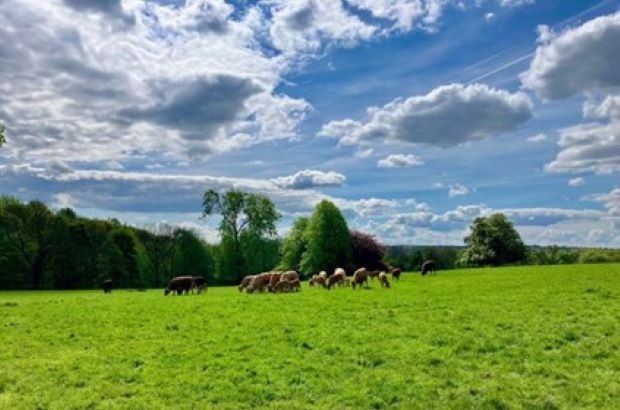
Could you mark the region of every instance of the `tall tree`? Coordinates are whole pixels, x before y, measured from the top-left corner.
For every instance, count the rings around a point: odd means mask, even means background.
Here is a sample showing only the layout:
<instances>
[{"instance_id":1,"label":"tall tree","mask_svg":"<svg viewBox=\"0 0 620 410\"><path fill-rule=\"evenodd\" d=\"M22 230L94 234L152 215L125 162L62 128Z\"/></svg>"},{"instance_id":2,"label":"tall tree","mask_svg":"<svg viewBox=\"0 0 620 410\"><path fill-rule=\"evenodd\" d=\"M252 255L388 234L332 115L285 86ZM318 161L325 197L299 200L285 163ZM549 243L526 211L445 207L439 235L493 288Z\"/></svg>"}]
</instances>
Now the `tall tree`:
<instances>
[{"instance_id":1,"label":"tall tree","mask_svg":"<svg viewBox=\"0 0 620 410\"><path fill-rule=\"evenodd\" d=\"M483 265L500 265L525 262L526 256L526 248L514 226L502 213L497 213L487 217L480 217L475 219L471 227L471 232L465 239L466 248L461 253L459 260L459 264L464 265L485 266Z\"/></svg>"},{"instance_id":2,"label":"tall tree","mask_svg":"<svg viewBox=\"0 0 620 410\"><path fill-rule=\"evenodd\" d=\"M304 236L307 246L301 262L301 270L306 276L320 271L325 270L331 273L337 267L341 267L347 269L351 269L352 251L352 246L348 228L345 220L337 206L328 200L323 200L317 206L308 223Z\"/></svg>"},{"instance_id":3,"label":"tall tree","mask_svg":"<svg viewBox=\"0 0 620 410\"><path fill-rule=\"evenodd\" d=\"M231 281L236 281L242 278L244 274L244 269L248 268L243 253L241 242L242 235L249 234L255 238L273 238L277 234L275 225L280 216L271 200L265 196L243 192L238 190L231 190L222 194L211 189L204 193L202 207L204 218L216 214L220 215L221 219L219 226L219 230L222 242L222 250L219 256L219 266L228 270L224 272L220 272L220 276L227 276Z\"/></svg>"},{"instance_id":4,"label":"tall tree","mask_svg":"<svg viewBox=\"0 0 620 410\"><path fill-rule=\"evenodd\" d=\"M17 201L6 201L0 211L0 224L4 233L7 237L6 243L13 248L16 254L20 257L22 264L26 267L31 284L34 289L38 289L42 286L44 272L49 259L52 242L51 227L53 219L53 213L41 201L31 201L25 206Z\"/></svg>"},{"instance_id":5,"label":"tall tree","mask_svg":"<svg viewBox=\"0 0 620 410\"><path fill-rule=\"evenodd\" d=\"M306 242L304 237L304 233L307 228L309 218L301 217L294 221L291 231L283 241L282 244L281 254L282 254L278 267L282 270L290 270L288 269L300 270L301 261L303 255L306 250Z\"/></svg>"},{"instance_id":6,"label":"tall tree","mask_svg":"<svg viewBox=\"0 0 620 410\"><path fill-rule=\"evenodd\" d=\"M385 247L376 240L373 236L353 229L350 233L352 245L352 259L354 268L364 267L370 270L386 270L388 266L382 261L385 253Z\"/></svg>"},{"instance_id":7,"label":"tall tree","mask_svg":"<svg viewBox=\"0 0 620 410\"><path fill-rule=\"evenodd\" d=\"M183 275L202 276L206 278L209 283L212 280L214 271L214 262L207 245L190 230L178 229L176 236L176 249L173 260L173 270L176 275Z\"/></svg>"}]
</instances>

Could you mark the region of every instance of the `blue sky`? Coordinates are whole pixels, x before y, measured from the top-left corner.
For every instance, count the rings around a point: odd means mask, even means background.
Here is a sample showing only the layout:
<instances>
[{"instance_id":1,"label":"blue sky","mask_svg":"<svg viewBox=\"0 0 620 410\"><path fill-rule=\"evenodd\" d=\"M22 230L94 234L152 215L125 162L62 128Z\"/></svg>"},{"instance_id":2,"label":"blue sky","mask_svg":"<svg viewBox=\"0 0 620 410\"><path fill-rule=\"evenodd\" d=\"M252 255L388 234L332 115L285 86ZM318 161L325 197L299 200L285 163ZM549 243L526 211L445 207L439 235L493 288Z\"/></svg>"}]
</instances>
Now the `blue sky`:
<instances>
[{"instance_id":1,"label":"blue sky","mask_svg":"<svg viewBox=\"0 0 620 410\"><path fill-rule=\"evenodd\" d=\"M340 206L352 227L368 231L390 244L460 244L473 218L501 210L511 217L527 243L620 247L620 61L620 0L592 1L494 0L295 0L231 1L59 0L10 0L0 3L0 121L7 126L8 143L0 150L0 192L26 200L40 198L56 208L70 206L85 216L114 217L137 226L154 228L162 222L193 228L210 241L217 241L216 222L199 220L201 194L204 190L237 188L270 195L283 215L279 231L284 235L295 217L309 214L320 199L331 199Z\"/></svg>"}]
</instances>

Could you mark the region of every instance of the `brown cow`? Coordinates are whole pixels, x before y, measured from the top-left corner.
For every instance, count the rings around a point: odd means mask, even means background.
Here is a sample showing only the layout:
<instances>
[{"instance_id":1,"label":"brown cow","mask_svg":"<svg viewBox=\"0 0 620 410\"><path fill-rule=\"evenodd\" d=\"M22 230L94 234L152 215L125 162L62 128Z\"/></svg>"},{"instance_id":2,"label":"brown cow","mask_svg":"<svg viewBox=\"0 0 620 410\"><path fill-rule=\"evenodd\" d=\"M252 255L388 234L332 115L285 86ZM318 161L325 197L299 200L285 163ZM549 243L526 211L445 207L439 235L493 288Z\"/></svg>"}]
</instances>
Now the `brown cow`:
<instances>
[{"instance_id":1,"label":"brown cow","mask_svg":"<svg viewBox=\"0 0 620 410\"><path fill-rule=\"evenodd\" d=\"M382 287L390 288L390 284L386 272L383 271L379 273L378 279Z\"/></svg>"},{"instance_id":2,"label":"brown cow","mask_svg":"<svg viewBox=\"0 0 620 410\"><path fill-rule=\"evenodd\" d=\"M206 293L207 289L207 284L203 276L193 276L192 278L194 283L192 287L197 289L197 293L199 294L204 290Z\"/></svg>"},{"instance_id":3,"label":"brown cow","mask_svg":"<svg viewBox=\"0 0 620 410\"><path fill-rule=\"evenodd\" d=\"M356 270L353 276L352 281L352 289L355 290L356 286L360 286L365 283L365 284L368 289L368 279L369 273L365 268L361 268L357 270Z\"/></svg>"},{"instance_id":4,"label":"brown cow","mask_svg":"<svg viewBox=\"0 0 620 410\"><path fill-rule=\"evenodd\" d=\"M274 285L273 290L274 293L287 292L289 291L290 287L290 282L285 280L280 280Z\"/></svg>"},{"instance_id":5,"label":"brown cow","mask_svg":"<svg viewBox=\"0 0 620 410\"><path fill-rule=\"evenodd\" d=\"M346 272L341 268L336 268L333 274L328 278L327 279L326 283L327 287L328 290L332 288L333 285L342 283L346 277Z\"/></svg>"},{"instance_id":6,"label":"brown cow","mask_svg":"<svg viewBox=\"0 0 620 410\"><path fill-rule=\"evenodd\" d=\"M368 272L368 276L373 280L379 276L380 272L381 271L375 270L373 271L366 271Z\"/></svg>"},{"instance_id":7,"label":"brown cow","mask_svg":"<svg viewBox=\"0 0 620 410\"><path fill-rule=\"evenodd\" d=\"M248 287L252 279L255 275L248 275L243 278L239 286L238 285L239 292L241 292Z\"/></svg>"},{"instance_id":8,"label":"brown cow","mask_svg":"<svg viewBox=\"0 0 620 410\"><path fill-rule=\"evenodd\" d=\"M313 275L313 276L309 281L309 285L312 287L316 285L317 286L327 287L326 286L326 280L323 276L317 275Z\"/></svg>"},{"instance_id":9,"label":"brown cow","mask_svg":"<svg viewBox=\"0 0 620 410\"><path fill-rule=\"evenodd\" d=\"M297 279L299 279L299 274L295 271L287 271L283 273L282 272L280 279L280 280L284 280L291 281Z\"/></svg>"},{"instance_id":10,"label":"brown cow","mask_svg":"<svg viewBox=\"0 0 620 410\"><path fill-rule=\"evenodd\" d=\"M260 292L264 291L266 287L268 282L269 276L264 274L258 274L260 275L255 275L251 280L249 284L246 289L247 294L248 293L252 293L257 290Z\"/></svg>"},{"instance_id":11,"label":"brown cow","mask_svg":"<svg viewBox=\"0 0 620 410\"><path fill-rule=\"evenodd\" d=\"M267 286L268 290L272 293L277 282L281 280L282 272L280 271L272 271L274 272L270 272L269 279Z\"/></svg>"},{"instance_id":12,"label":"brown cow","mask_svg":"<svg viewBox=\"0 0 620 410\"><path fill-rule=\"evenodd\" d=\"M168 286L165 290L164 294L167 295L172 292L172 293L177 292L178 296L184 293L188 294L190 290L194 287L194 280L192 276L179 276L171 279Z\"/></svg>"},{"instance_id":13,"label":"brown cow","mask_svg":"<svg viewBox=\"0 0 620 410\"><path fill-rule=\"evenodd\" d=\"M391 273L394 280L399 280L400 277L402 272L400 268L392 268L390 272Z\"/></svg>"},{"instance_id":14,"label":"brown cow","mask_svg":"<svg viewBox=\"0 0 620 410\"><path fill-rule=\"evenodd\" d=\"M301 283L299 279L296 279L288 281L289 285L289 289L293 291L300 291L301 289Z\"/></svg>"}]
</instances>

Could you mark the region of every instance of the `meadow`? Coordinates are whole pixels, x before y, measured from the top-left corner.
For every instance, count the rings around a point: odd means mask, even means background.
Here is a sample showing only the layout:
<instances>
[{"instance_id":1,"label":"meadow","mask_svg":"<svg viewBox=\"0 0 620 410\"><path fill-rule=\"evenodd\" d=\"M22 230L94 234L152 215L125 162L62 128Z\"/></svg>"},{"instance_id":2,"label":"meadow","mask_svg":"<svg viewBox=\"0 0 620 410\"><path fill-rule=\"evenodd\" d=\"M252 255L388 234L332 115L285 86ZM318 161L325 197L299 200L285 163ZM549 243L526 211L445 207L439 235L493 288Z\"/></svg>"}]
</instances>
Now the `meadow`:
<instances>
[{"instance_id":1,"label":"meadow","mask_svg":"<svg viewBox=\"0 0 620 410\"><path fill-rule=\"evenodd\" d=\"M542 266L442 271L429 278L407 273L389 289L381 289L375 281L368 290L337 289L332 291L308 288L305 282L300 294L239 294L235 287L210 288L206 294L164 297L161 288L145 291L116 291L107 295L100 291L0 292L0 409L284 409L605 409L620 408L620 334L620 264Z\"/></svg>"}]
</instances>

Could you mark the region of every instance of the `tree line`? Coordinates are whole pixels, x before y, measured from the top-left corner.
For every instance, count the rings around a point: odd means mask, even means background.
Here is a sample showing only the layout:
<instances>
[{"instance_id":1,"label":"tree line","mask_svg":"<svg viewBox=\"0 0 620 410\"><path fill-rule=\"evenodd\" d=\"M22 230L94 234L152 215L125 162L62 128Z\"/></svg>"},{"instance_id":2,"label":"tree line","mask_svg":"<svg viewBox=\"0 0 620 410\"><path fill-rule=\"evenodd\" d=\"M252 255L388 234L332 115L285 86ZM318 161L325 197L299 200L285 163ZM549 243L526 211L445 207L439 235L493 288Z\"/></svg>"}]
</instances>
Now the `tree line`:
<instances>
[{"instance_id":1,"label":"tree line","mask_svg":"<svg viewBox=\"0 0 620 410\"><path fill-rule=\"evenodd\" d=\"M112 279L116 287L140 289L165 286L171 277L182 275L204 276L209 284L236 284L245 276L271 270L297 270L306 278L322 270L332 273L337 266L351 272L360 267L372 270L387 270L391 265L407 271L418 271L425 260L434 260L439 270L473 266L496 266L500 265L620 262L620 250L604 249L578 249L551 247L526 247L511 222L502 213L475 219L463 247L445 246L384 246L371 235L350 229L337 206L326 200L320 202L311 216L296 218L288 234L282 239L277 237L276 224L280 216L271 200L265 196L233 190L222 193L210 190L203 195L202 212L204 218L219 217L219 244L208 244L191 230L164 225L148 230L126 225L114 219L103 220L80 217L70 208L52 210L40 201L23 202L8 196L0 196L0 289L78 289L99 287L104 279Z\"/></svg>"}]
</instances>

